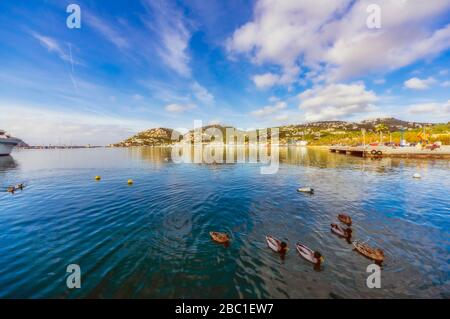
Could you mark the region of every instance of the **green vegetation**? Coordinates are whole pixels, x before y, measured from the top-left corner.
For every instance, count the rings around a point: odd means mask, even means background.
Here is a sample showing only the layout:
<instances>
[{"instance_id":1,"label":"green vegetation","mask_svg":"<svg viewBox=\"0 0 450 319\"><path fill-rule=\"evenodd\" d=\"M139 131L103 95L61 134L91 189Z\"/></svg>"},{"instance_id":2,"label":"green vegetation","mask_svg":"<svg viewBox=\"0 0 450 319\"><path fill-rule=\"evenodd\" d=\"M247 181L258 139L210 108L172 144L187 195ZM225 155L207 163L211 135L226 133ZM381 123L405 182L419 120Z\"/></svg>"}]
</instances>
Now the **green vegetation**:
<instances>
[{"instance_id":1,"label":"green vegetation","mask_svg":"<svg viewBox=\"0 0 450 319\"><path fill-rule=\"evenodd\" d=\"M367 144L371 143L380 142L380 134L377 132L366 132L364 138L361 131L340 131L331 133L322 131L319 139L317 139L310 135L304 137L309 143L309 145L324 145L343 144L352 146L365 143ZM429 142L433 143L439 141L446 145L450 145L450 124L440 125L428 127L424 130L430 135ZM403 137L409 143L417 143L421 141L418 135L423 129L413 129L411 130L405 131ZM381 142L392 142L398 144L400 143L401 135L401 131L394 131L392 132L385 132L382 138Z\"/></svg>"},{"instance_id":2,"label":"green vegetation","mask_svg":"<svg viewBox=\"0 0 450 319\"><path fill-rule=\"evenodd\" d=\"M367 144L377 142L391 142L399 144L401 137L401 130L403 130L403 136L407 143L416 143L420 141L418 134L424 130L429 136L429 142L434 142L439 141L446 145L450 145L450 122L446 124L436 124L409 122L399 120L391 118L386 118L360 122L361 123L338 121L326 121L309 123L298 125L292 125L279 127L279 143L285 145L290 144L294 144L300 141L307 141L309 145L330 145L337 144L354 145L366 143ZM173 130L165 128L157 128L141 132L132 137L113 145L122 147L135 146L167 146L175 143L172 139ZM215 141L214 133L214 129L219 129L225 139L227 126L211 125L202 128L201 141L206 143ZM183 136L181 133L175 142L182 140L193 143L195 137L194 132L190 131ZM245 142L248 143L248 132L235 131L239 134L243 134ZM267 139L270 140L270 128L266 130L269 135Z\"/></svg>"}]
</instances>

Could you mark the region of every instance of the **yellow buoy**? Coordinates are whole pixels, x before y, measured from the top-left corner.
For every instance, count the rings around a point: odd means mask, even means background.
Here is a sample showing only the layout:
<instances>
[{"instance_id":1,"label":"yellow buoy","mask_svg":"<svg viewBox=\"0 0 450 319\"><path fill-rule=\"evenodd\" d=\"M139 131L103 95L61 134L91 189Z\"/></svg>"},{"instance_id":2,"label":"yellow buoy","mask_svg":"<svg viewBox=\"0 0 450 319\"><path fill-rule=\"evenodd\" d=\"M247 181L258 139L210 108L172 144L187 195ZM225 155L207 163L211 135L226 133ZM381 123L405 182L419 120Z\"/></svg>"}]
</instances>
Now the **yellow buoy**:
<instances>
[{"instance_id":1,"label":"yellow buoy","mask_svg":"<svg viewBox=\"0 0 450 319\"><path fill-rule=\"evenodd\" d=\"M128 180L128 185L132 185L133 184L133 180L131 179Z\"/></svg>"},{"instance_id":2,"label":"yellow buoy","mask_svg":"<svg viewBox=\"0 0 450 319\"><path fill-rule=\"evenodd\" d=\"M95 180L97 181L101 180L101 177L99 176L95 176Z\"/></svg>"}]
</instances>

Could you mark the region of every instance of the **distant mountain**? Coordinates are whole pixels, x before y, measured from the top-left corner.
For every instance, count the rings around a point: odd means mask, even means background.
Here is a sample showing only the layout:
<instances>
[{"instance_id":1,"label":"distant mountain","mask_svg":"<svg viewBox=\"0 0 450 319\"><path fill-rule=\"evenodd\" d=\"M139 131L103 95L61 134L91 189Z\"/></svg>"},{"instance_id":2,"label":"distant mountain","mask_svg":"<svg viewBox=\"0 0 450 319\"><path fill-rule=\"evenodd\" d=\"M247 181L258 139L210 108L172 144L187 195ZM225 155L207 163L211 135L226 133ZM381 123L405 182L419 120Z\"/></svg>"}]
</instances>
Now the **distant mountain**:
<instances>
[{"instance_id":1,"label":"distant mountain","mask_svg":"<svg viewBox=\"0 0 450 319\"><path fill-rule=\"evenodd\" d=\"M230 126L214 125L210 125L206 126L203 126L202 129L201 140L205 142L214 142L215 135L216 129L220 131L221 132L224 139L226 138L227 130L227 128L236 130L235 128ZM195 139L195 134L194 130L190 130L188 133L184 134L184 141L193 143Z\"/></svg>"},{"instance_id":2,"label":"distant mountain","mask_svg":"<svg viewBox=\"0 0 450 319\"><path fill-rule=\"evenodd\" d=\"M139 133L121 142L113 145L118 147L141 146L159 146L168 145L173 143L172 138L172 133L177 134L177 132L172 129L166 128L153 128ZM182 134L178 133L180 136Z\"/></svg>"},{"instance_id":3,"label":"distant mountain","mask_svg":"<svg viewBox=\"0 0 450 319\"><path fill-rule=\"evenodd\" d=\"M311 140L317 139L327 134L338 135L349 134L353 132L359 132L364 128L368 133L376 131L376 126L383 123L386 128L386 131L395 132L399 131L403 129L407 131L416 130L425 127L432 127L438 124L402 121L394 118L378 118L376 119L366 120L359 122L335 121L319 121L295 125L279 126L279 133L280 143L288 143L288 141L296 141L304 139ZM174 130L166 128L156 128L141 132L121 142L113 145L122 147L133 146L161 146L175 144L171 138ZM202 127L201 141L206 142L214 142L212 129L219 129L225 139L227 128L236 129L230 126L212 125ZM193 143L195 138L194 129L183 135L179 133L179 137L178 141L183 139L184 141Z\"/></svg>"},{"instance_id":4,"label":"distant mountain","mask_svg":"<svg viewBox=\"0 0 450 319\"><path fill-rule=\"evenodd\" d=\"M383 124L387 127L389 131L397 131L403 128L406 129L413 129L420 128L424 126L430 126L435 125L430 123L416 122L410 122L397 119L393 118L375 118L377 119L366 120L359 122L337 121L319 121L296 125L283 126L283 128L289 128L293 127L298 128L309 128L313 130L321 130L332 129L348 131L360 131L361 129L365 129L369 131L375 131L376 126L379 124Z\"/></svg>"}]
</instances>

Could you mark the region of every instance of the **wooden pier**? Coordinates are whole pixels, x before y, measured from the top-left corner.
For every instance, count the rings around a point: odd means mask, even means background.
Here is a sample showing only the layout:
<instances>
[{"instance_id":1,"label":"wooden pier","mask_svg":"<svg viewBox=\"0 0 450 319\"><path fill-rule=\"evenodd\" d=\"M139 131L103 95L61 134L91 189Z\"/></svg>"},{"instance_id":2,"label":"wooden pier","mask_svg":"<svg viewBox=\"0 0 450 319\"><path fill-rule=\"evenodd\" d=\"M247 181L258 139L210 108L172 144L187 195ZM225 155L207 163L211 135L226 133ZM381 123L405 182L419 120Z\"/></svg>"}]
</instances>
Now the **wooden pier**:
<instances>
[{"instance_id":1,"label":"wooden pier","mask_svg":"<svg viewBox=\"0 0 450 319\"><path fill-rule=\"evenodd\" d=\"M424 149L413 147L399 147L377 146L370 146L365 146L330 146L329 149L332 152L355 156L366 157L394 157L417 158L441 158L450 159L450 146L442 146L439 148L433 150L429 149Z\"/></svg>"}]
</instances>

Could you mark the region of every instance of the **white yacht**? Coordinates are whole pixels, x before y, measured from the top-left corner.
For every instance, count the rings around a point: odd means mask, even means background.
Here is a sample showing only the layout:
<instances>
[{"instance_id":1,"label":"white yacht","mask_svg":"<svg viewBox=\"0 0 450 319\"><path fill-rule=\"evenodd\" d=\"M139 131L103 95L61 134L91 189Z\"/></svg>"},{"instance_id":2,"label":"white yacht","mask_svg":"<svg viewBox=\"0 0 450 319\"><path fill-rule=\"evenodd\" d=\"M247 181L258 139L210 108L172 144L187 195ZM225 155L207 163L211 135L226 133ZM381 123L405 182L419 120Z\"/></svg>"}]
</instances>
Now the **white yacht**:
<instances>
[{"instance_id":1,"label":"white yacht","mask_svg":"<svg viewBox=\"0 0 450 319\"><path fill-rule=\"evenodd\" d=\"M7 135L5 131L0 130L0 156L5 156L10 154L13 148L21 142L21 140Z\"/></svg>"}]
</instances>

